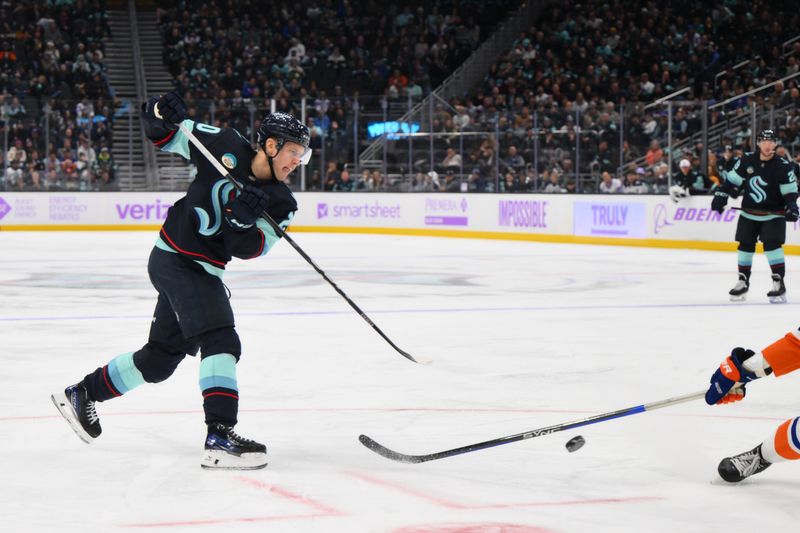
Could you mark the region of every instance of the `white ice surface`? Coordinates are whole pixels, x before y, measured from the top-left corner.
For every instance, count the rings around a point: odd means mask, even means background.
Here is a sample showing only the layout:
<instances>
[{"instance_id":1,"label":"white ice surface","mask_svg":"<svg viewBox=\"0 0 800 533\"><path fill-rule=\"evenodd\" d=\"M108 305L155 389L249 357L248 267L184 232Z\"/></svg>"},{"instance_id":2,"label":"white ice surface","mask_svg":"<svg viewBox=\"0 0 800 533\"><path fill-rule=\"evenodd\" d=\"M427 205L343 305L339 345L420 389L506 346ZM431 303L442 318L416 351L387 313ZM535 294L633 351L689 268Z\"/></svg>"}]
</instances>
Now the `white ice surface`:
<instances>
[{"instance_id":1,"label":"white ice surface","mask_svg":"<svg viewBox=\"0 0 800 533\"><path fill-rule=\"evenodd\" d=\"M698 401L416 466L394 463L365 449L356 439L362 432L404 453L425 454L705 389L710 374L734 345L761 349L799 324L800 259L788 258L788 305L767 304L768 268L763 255L756 256L750 300L740 305L727 302L727 291L735 281L735 253L382 236L295 234L295 239L399 347L435 362L419 367L396 354L286 242L261 260L233 262L226 276L244 349L237 375L241 394L239 433L268 443L270 466L256 472L208 472L199 467L204 429L196 359L187 358L168 382L142 387L98 407L104 434L91 446L79 441L49 402L50 393L72 383L120 353L138 349L145 341L155 296L145 271L155 233L0 233L0 432L1 436L0 530L9 532L210 531L445 533L795 531L800 520L800 464L781 463L739 485L726 485L715 474L720 458L753 448L786 419L800 414L798 375L751 383L746 401L712 408ZM587 445L569 454L563 444L580 433Z\"/></svg>"}]
</instances>

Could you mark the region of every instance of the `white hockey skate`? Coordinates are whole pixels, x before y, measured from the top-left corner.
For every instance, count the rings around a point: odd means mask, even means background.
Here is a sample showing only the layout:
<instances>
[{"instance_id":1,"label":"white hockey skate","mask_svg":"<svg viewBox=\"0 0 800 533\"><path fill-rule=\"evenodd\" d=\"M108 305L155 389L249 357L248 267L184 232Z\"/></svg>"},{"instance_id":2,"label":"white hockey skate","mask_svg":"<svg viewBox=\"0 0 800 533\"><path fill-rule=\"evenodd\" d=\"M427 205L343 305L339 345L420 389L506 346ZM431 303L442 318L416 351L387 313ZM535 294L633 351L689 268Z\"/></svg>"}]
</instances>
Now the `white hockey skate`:
<instances>
[{"instance_id":1,"label":"white hockey skate","mask_svg":"<svg viewBox=\"0 0 800 533\"><path fill-rule=\"evenodd\" d=\"M264 468L267 464L267 453L265 445L242 437L236 434L231 426L216 423L208 425L208 430L203 457L201 461L202 469L251 470Z\"/></svg>"},{"instance_id":2,"label":"white hockey skate","mask_svg":"<svg viewBox=\"0 0 800 533\"><path fill-rule=\"evenodd\" d=\"M746 295L749 289L749 282L746 275L739 272L737 284L729 291L730 301L736 302L739 301L743 301L746 299Z\"/></svg>"},{"instance_id":3,"label":"white hockey skate","mask_svg":"<svg viewBox=\"0 0 800 533\"><path fill-rule=\"evenodd\" d=\"M778 274L772 274L772 289L767 293L770 303L787 303L786 294L786 290L784 282L782 277Z\"/></svg>"}]
</instances>

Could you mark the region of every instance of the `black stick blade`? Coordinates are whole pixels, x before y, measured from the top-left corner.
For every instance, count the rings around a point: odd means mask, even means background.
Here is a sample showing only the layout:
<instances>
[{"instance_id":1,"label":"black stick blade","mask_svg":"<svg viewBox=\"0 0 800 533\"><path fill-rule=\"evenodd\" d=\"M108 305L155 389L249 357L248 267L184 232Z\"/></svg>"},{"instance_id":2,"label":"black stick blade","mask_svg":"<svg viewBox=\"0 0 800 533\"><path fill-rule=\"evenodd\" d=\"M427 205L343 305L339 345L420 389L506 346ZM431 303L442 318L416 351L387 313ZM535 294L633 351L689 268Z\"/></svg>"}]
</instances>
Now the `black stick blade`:
<instances>
[{"instance_id":1,"label":"black stick blade","mask_svg":"<svg viewBox=\"0 0 800 533\"><path fill-rule=\"evenodd\" d=\"M372 451L388 459L399 462L414 464L423 462L426 460L426 456L422 455L409 455L400 453L392 450L380 444L368 436L362 434L359 437L359 442Z\"/></svg>"}]
</instances>

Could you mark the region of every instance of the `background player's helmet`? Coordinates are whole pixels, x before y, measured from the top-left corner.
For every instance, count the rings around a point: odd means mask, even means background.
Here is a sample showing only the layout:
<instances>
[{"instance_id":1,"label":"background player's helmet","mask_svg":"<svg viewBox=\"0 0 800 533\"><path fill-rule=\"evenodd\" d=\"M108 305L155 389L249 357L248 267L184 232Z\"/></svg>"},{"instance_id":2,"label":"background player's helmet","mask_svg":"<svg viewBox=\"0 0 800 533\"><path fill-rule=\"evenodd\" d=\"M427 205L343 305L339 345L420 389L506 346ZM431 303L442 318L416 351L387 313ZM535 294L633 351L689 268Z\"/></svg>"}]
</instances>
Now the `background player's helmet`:
<instances>
[{"instance_id":1,"label":"background player's helmet","mask_svg":"<svg viewBox=\"0 0 800 533\"><path fill-rule=\"evenodd\" d=\"M257 132L257 141L258 145L263 147L267 139L271 137L276 139L278 143L279 150L285 141L293 142L302 146L308 148L310 141L310 132L308 127L303 124L296 118L289 114L281 112L277 112L265 115Z\"/></svg>"},{"instance_id":2,"label":"background player's helmet","mask_svg":"<svg viewBox=\"0 0 800 533\"><path fill-rule=\"evenodd\" d=\"M761 141L768 140L777 143L779 142L779 140L773 129L765 129L760 131L757 135L756 139L756 143L760 143Z\"/></svg>"}]
</instances>

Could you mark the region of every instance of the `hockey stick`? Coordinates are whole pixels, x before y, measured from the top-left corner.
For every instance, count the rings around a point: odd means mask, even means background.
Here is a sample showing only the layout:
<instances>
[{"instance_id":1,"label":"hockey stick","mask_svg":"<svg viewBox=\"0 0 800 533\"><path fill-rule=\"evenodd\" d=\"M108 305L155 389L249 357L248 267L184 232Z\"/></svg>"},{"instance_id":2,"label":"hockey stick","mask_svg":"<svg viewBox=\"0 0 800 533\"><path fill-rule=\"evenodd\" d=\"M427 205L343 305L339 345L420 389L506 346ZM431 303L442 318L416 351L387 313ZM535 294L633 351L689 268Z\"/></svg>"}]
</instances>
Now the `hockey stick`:
<instances>
[{"instance_id":1,"label":"hockey stick","mask_svg":"<svg viewBox=\"0 0 800 533\"><path fill-rule=\"evenodd\" d=\"M693 393L594 416L575 421L563 423L486 441L444 451L421 455L410 455L397 452L382 445L366 435L360 435L359 440L362 444L374 452L390 460L413 464L436 460L515 442L598 423L635 414L654 410L695 400L705 396L706 390Z\"/></svg>"},{"instance_id":2,"label":"hockey stick","mask_svg":"<svg viewBox=\"0 0 800 533\"><path fill-rule=\"evenodd\" d=\"M281 237L287 242L317 271L334 289L384 340L402 356L415 363L426 364L430 361L419 361L400 348L367 316L365 312L348 297L326 274L274 220L265 210L260 216L273 228L277 235ZM243 190L243 185L236 180L227 170L194 135L185 125L179 124L179 129L210 163L215 167L218 172L228 180L239 190ZM156 110L156 114L160 115Z\"/></svg>"},{"instance_id":3,"label":"hockey stick","mask_svg":"<svg viewBox=\"0 0 800 533\"><path fill-rule=\"evenodd\" d=\"M732 210L741 211L754 215L759 216L774 215L781 216L785 216L785 211L768 211L756 210L748 208L736 207L731 207Z\"/></svg>"}]
</instances>

